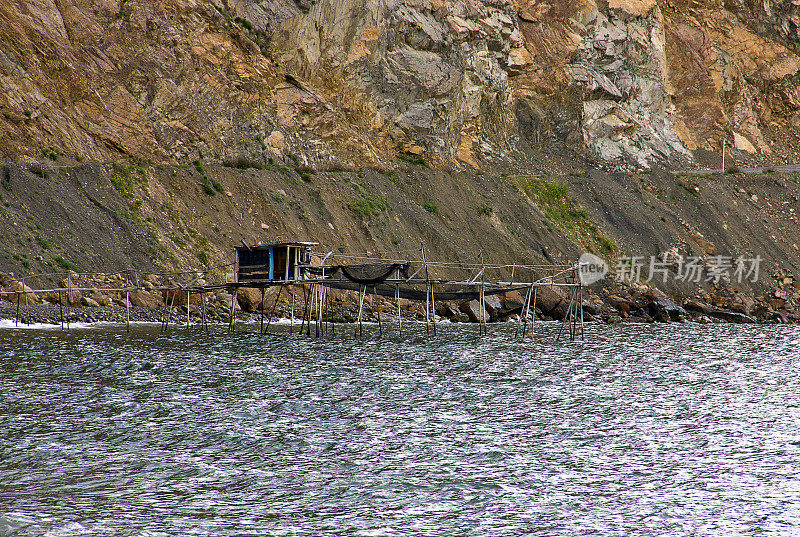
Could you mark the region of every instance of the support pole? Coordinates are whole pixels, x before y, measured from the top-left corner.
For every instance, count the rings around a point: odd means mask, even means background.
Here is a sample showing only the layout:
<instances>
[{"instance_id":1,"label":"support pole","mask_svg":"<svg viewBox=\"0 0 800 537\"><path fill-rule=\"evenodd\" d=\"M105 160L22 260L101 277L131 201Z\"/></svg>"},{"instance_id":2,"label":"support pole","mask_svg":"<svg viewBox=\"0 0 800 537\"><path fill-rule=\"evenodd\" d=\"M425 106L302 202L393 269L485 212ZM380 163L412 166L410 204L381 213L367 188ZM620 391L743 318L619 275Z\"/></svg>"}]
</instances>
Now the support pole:
<instances>
[{"instance_id":1,"label":"support pole","mask_svg":"<svg viewBox=\"0 0 800 537\"><path fill-rule=\"evenodd\" d=\"M191 293L188 289L187 292L187 310L186 325L188 329L190 326L190 322L191 300Z\"/></svg>"},{"instance_id":2,"label":"support pole","mask_svg":"<svg viewBox=\"0 0 800 537\"><path fill-rule=\"evenodd\" d=\"M485 267L483 249L480 253L482 267L481 270L480 302L480 309L479 332L481 336L486 335L487 330L486 323L485 291Z\"/></svg>"},{"instance_id":3,"label":"support pole","mask_svg":"<svg viewBox=\"0 0 800 537\"><path fill-rule=\"evenodd\" d=\"M266 327L265 332L269 330L270 325L277 308L278 303L280 299L283 288L283 285L280 285L278 294L275 301L267 322L267 326ZM262 300L262 316L263 314L263 298ZM262 320L263 323L263 317Z\"/></svg>"},{"instance_id":4,"label":"support pole","mask_svg":"<svg viewBox=\"0 0 800 537\"><path fill-rule=\"evenodd\" d=\"M238 289L234 287L233 292L230 313L230 318L228 331L232 333L235 329L235 313L236 305L238 298Z\"/></svg>"},{"instance_id":5,"label":"support pole","mask_svg":"<svg viewBox=\"0 0 800 537\"><path fill-rule=\"evenodd\" d=\"M330 291L326 287L325 295L326 303L327 319L327 323L332 335L335 335L335 321L331 317L331 300Z\"/></svg>"},{"instance_id":6,"label":"support pole","mask_svg":"<svg viewBox=\"0 0 800 537\"><path fill-rule=\"evenodd\" d=\"M321 298L320 285L316 283L314 291L314 306L315 328L315 337L318 338L320 337L321 307Z\"/></svg>"},{"instance_id":7,"label":"support pole","mask_svg":"<svg viewBox=\"0 0 800 537\"><path fill-rule=\"evenodd\" d=\"M426 331L426 335L429 335L430 325L429 314L430 292L429 287L426 280L426 291L425 300L426 298L425 307L425 313Z\"/></svg>"},{"instance_id":8,"label":"support pole","mask_svg":"<svg viewBox=\"0 0 800 537\"><path fill-rule=\"evenodd\" d=\"M583 285L581 281L579 286L580 296L580 321L581 341L585 341L584 323L583 300Z\"/></svg>"},{"instance_id":9,"label":"support pole","mask_svg":"<svg viewBox=\"0 0 800 537\"><path fill-rule=\"evenodd\" d=\"M301 323L300 332L298 332L302 335L305 325L308 306L308 296L307 292L306 285L303 285L302 287L304 299L304 304L303 315Z\"/></svg>"},{"instance_id":10,"label":"support pole","mask_svg":"<svg viewBox=\"0 0 800 537\"><path fill-rule=\"evenodd\" d=\"M20 294L18 291L16 294L16 304L15 323L15 327L17 327L19 322L20 310L20 303L21 299Z\"/></svg>"},{"instance_id":11,"label":"support pole","mask_svg":"<svg viewBox=\"0 0 800 537\"><path fill-rule=\"evenodd\" d=\"M725 171L725 146L726 144L724 139L723 138L722 145L722 172L724 175Z\"/></svg>"},{"instance_id":12,"label":"support pole","mask_svg":"<svg viewBox=\"0 0 800 537\"><path fill-rule=\"evenodd\" d=\"M292 285L291 290L291 306L290 329L290 334L293 334L293 328L295 320L295 287L296 286Z\"/></svg>"},{"instance_id":13,"label":"support pole","mask_svg":"<svg viewBox=\"0 0 800 537\"><path fill-rule=\"evenodd\" d=\"M64 321L63 308L62 291L59 290L59 301L60 319L61 329L63 332L64 328Z\"/></svg>"},{"instance_id":14,"label":"support pole","mask_svg":"<svg viewBox=\"0 0 800 537\"><path fill-rule=\"evenodd\" d=\"M424 244L420 238L421 248L425 272L426 292L426 306L425 310L426 330L426 335L428 335L430 330L429 321L430 294L430 283Z\"/></svg>"},{"instance_id":15,"label":"support pole","mask_svg":"<svg viewBox=\"0 0 800 537\"><path fill-rule=\"evenodd\" d=\"M363 331L362 316L363 306L366 289L366 284L362 288L360 295L358 315L358 323L359 337L363 337Z\"/></svg>"},{"instance_id":16,"label":"support pole","mask_svg":"<svg viewBox=\"0 0 800 537\"><path fill-rule=\"evenodd\" d=\"M67 318L66 322L68 331L70 327L70 305L73 297L72 292L71 279L71 275L68 271L68 279L67 277L68 285L67 297L66 306L66 314Z\"/></svg>"},{"instance_id":17,"label":"support pole","mask_svg":"<svg viewBox=\"0 0 800 537\"><path fill-rule=\"evenodd\" d=\"M262 287L261 291L260 318L260 334L264 334L264 312L265 308L264 304L265 298L265 288Z\"/></svg>"},{"instance_id":18,"label":"support pole","mask_svg":"<svg viewBox=\"0 0 800 537\"><path fill-rule=\"evenodd\" d=\"M400 301L399 290L399 285L396 285L396 299L398 316L398 320L399 334L402 335L402 322L401 309L399 299Z\"/></svg>"},{"instance_id":19,"label":"support pole","mask_svg":"<svg viewBox=\"0 0 800 537\"><path fill-rule=\"evenodd\" d=\"M373 289L373 295L372 300L373 308L377 312L377 316L379 328L379 337L382 337L383 332L382 331L382 325L380 311L380 307L379 305L376 309L375 306L375 301L377 293L376 286L374 286Z\"/></svg>"},{"instance_id":20,"label":"support pole","mask_svg":"<svg viewBox=\"0 0 800 537\"><path fill-rule=\"evenodd\" d=\"M129 298L130 292L129 290L126 290L126 329L129 334L130 330L130 302Z\"/></svg>"},{"instance_id":21,"label":"support pole","mask_svg":"<svg viewBox=\"0 0 800 537\"><path fill-rule=\"evenodd\" d=\"M434 336L436 336L437 332L436 322L435 303L434 284L432 283L430 284L431 302L431 318Z\"/></svg>"},{"instance_id":22,"label":"support pole","mask_svg":"<svg viewBox=\"0 0 800 537\"><path fill-rule=\"evenodd\" d=\"M161 330L162 334L165 330L166 328L166 315L168 303L168 299L164 299L164 305L162 309L161 326Z\"/></svg>"},{"instance_id":23,"label":"support pole","mask_svg":"<svg viewBox=\"0 0 800 537\"><path fill-rule=\"evenodd\" d=\"M313 283L308 290L308 294L306 300L306 308L308 316L306 327L306 334L309 338L311 334L310 328L311 318L313 314L312 310L313 308L313 304L309 304L312 298L313 287Z\"/></svg>"},{"instance_id":24,"label":"support pole","mask_svg":"<svg viewBox=\"0 0 800 537\"><path fill-rule=\"evenodd\" d=\"M570 315L571 311L572 311L574 295L571 295L571 297L568 308L561 326L559 330L559 333L557 337L557 341L560 341L563 331L564 325L569 323Z\"/></svg>"},{"instance_id":25,"label":"support pole","mask_svg":"<svg viewBox=\"0 0 800 537\"><path fill-rule=\"evenodd\" d=\"M526 320L526 308L528 303L530 299L530 287L526 293L526 294L522 304L520 314L515 332L515 339L517 339L520 332L520 328Z\"/></svg>"},{"instance_id":26,"label":"support pole","mask_svg":"<svg viewBox=\"0 0 800 537\"><path fill-rule=\"evenodd\" d=\"M528 299L525 311L524 312L524 322L522 336L523 341L526 334L528 321L528 317L530 313L530 304L532 295L535 297L536 290L532 283L529 289L528 294ZM534 310L534 318L535 316L535 308Z\"/></svg>"},{"instance_id":27,"label":"support pole","mask_svg":"<svg viewBox=\"0 0 800 537\"><path fill-rule=\"evenodd\" d=\"M201 323L203 330L207 330L206 304L205 299L205 292L201 292L201 313L202 317L201 319Z\"/></svg>"},{"instance_id":28,"label":"support pole","mask_svg":"<svg viewBox=\"0 0 800 537\"><path fill-rule=\"evenodd\" d=\"M168 326L171 321L172 314L174 310L174 306L176 294L177 294L174 289L173 291L172 298L170 302L170 306L168 311L167 320L167 328L169 327ZM179 319L176 323L177 324L179 323Z\"/></svg>"}]
</instances>

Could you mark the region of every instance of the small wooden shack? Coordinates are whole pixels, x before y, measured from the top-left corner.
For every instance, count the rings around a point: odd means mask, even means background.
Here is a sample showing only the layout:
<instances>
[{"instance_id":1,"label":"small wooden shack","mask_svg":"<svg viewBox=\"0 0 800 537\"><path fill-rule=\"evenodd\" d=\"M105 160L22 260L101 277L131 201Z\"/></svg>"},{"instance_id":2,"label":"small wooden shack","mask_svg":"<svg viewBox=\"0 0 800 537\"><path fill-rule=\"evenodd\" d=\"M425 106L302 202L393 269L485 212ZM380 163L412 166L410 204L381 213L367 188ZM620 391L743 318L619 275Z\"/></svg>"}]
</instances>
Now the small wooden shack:
<instances>
[{"instance_id":1,"label":"small wooden shack","mask_svg":"<svg viewBox=\"0 0 800 537\"><path fill-rule=\"evenodd\" d=\"M306 279L307 275L303 268L309 265L311 260L311 248L319 244L315 242L284 242L282 243L262 244L253 246L245 245L236 247L236 257L237 261L236 274L236 283L245 282L289 282Z\"/></svg>"}]
</instances>

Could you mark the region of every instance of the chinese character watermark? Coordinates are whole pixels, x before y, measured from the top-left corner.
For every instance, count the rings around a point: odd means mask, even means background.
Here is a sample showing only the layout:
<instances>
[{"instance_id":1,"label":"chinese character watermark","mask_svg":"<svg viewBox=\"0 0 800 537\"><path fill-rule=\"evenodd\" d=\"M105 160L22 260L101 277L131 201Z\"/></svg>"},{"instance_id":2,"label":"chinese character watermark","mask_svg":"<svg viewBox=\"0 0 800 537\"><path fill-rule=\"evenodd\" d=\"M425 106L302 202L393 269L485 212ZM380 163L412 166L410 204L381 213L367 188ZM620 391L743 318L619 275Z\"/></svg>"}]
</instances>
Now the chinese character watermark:
<instances>
[{"instance_id":1,"label":"chinese character watermark","mask_svg":"<svg viewBox=\"0 0 800 537\"><path fill-rule=\"evenodd\" d=\"M762 259L760 255L750 258L743 256L734 257L730 256L717 255L710 257L705 260L699 256L679 257L676 264L662 260L657 256L651 256L648 263L644 256L623 256L618 259L614 272L619 280L626 281L637 281L642 280L666 283L671 273L670 269L675 266L674 279L681 282L698 283L704 281L716 284L723 282L729 283L733 281L740 283L747 281L752 282L758 281Z\"/></svg>"}]
</instances>

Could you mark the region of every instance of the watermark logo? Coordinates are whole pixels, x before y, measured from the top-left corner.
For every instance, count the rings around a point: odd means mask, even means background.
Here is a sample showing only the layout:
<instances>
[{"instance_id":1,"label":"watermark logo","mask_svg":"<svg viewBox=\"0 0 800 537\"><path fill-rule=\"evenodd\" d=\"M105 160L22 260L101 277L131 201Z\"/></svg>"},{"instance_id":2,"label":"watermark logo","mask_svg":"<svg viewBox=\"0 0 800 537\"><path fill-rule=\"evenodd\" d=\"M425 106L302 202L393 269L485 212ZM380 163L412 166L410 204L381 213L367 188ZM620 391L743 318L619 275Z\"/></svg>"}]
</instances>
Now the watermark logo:
<instances>
[{"instance_id":1,"label":"watermark logo","mask_svg":"<svg viewBox=\"0 0 800 537\"><path fill-rule=\"evenodd\" d=\"M673 268L676 273L672 276L675 281L698 283L702 281L718 284L721 282L730 283L734 281L741 283L746 281L757 282L760 274L761 256L749 257L740 256L735 258L731 256L716 255L704 259L697 256L693 256L685 258L679 256L675 263L662 260L655 256L651 256L648 263L644 256L624 256L619 259L615 268L616 278L623 281L638 281L643 279L649 282L658 281L666 284Z\"/></svg>"},{"instance_id":2,"label":"watermark logo","mask_svg":"<svg viewBox=\"0 0 800 537\"><path fill-rule=\"evenodd\" d=\"M595 255L588 253L583 253L579 259L579 274L580 280L583 285L589 285L594 283L603 279L608 272L609 268L605 260Z\"/></svg>"}]
</instances>

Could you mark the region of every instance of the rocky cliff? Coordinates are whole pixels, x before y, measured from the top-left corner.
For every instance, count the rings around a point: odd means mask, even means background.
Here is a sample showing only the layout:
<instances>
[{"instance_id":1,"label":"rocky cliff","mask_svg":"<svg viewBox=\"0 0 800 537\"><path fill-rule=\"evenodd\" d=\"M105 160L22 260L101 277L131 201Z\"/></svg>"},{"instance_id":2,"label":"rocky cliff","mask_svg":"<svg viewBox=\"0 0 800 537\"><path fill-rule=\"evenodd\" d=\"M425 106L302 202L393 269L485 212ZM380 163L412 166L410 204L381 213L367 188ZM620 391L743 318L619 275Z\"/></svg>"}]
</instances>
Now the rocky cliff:
<instances>
[{"instance_id":1,"label":"rocky cliff","mask_svg":"<svg viewBox=\"0 0 800 537\"><path fill-rule=\"evenodd\" d=\"M291 152L313 164L343 161L352 165L385 163L404 151L423 156L432 163L477 167L483 162L513 160L519 151L566 152L629 168L687 165L697 159L697 150L719 153L724 140L745 156L761 160L795 158L800 118L798 39L800 7L796 1L645 0L575 1L545 0L329 0L309 2L235 0L202 2L194 0L20 0L0 5L4 31L0 39L0 153L20 160L52 153L100 161L137 157L159 161L236 158L263 159Z\"/></svg>"}]
</instances>

